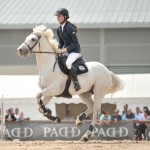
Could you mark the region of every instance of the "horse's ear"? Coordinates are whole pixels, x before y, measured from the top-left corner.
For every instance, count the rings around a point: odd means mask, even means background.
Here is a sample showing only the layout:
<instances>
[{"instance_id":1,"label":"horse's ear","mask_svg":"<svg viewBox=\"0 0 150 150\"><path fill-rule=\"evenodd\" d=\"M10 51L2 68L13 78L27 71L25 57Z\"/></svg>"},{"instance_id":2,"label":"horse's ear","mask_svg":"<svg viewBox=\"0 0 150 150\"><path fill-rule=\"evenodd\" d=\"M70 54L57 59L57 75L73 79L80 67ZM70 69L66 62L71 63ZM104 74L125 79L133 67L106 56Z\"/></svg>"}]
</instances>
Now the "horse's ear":
<instances>
[{"instance_id":1,"label":"horse's ear","mask_svg":"<svg viewBox=\"0 0 150 150\"><path fill-rule=\"evenodd\" d=\"M47 31L47 27L45 25L41 25L37 26L36 24L36 26L33 30L33 32L46 32Z\"/></svg>"},{"instance_id":2,"label":"horse's ear","mask_svg":"<svg viewBox=\"0 0 150 150\"><path fill-rule=\"evenodd\" d=\"M37 27L37 24L35 28L33 28L33 32L35 32L35 30L36 30L38 26Z\"/></svg>"}]
</instances>

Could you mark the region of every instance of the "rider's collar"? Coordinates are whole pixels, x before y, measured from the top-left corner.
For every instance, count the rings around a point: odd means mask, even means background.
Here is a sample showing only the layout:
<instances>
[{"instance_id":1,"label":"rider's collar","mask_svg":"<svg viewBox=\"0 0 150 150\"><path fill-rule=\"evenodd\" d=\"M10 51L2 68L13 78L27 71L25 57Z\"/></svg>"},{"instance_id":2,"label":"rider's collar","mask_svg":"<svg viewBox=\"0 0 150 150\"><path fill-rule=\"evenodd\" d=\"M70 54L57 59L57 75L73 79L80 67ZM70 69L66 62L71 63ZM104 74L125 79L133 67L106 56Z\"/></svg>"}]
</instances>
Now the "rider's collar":
<instances>
[{"instance_id":1,"label":"rider's collar","mask_svg":"<svg viewBox=\"0 0 150 150\"><path fill-rule=\"evenodd\" d=\"M66 23L66 21L62 24L61 23L62 32Z\"/></svg>"}]
</instances>

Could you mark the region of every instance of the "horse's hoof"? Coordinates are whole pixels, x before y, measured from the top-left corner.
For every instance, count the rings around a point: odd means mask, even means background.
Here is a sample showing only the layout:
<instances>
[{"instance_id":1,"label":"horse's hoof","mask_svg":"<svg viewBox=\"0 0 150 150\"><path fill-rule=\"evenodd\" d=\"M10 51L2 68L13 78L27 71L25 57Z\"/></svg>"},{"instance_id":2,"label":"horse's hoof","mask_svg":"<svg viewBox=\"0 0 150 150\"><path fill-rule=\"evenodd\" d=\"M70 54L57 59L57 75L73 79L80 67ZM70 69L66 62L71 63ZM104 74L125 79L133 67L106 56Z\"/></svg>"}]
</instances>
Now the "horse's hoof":
<instances>
[{"instance_id":1,"label":"horse's hoof","mask_svg":"<svg viewBox=\"0 0 150 150\"><path fill-rule=\"evenodd\" d=\"M56 119L57 123L61 123L61 118L58 116L56 116Z\"/></svg>"},{"instance_id":2,"label":"horse's hoof","mask_svg":"<svg viewBox=\"0 0 150 150\"><path fill-rule=\"evenodd\" d=\"M88 140L88 138L83 136L80 140L80 141L85 142L89 141Z\"/></svg>"},{"instance_id":3,"label":"horse's hoof","mask_svg":"<svg viewBox=\"0 0 150 150\"><path fill-rule=\"evenodd\" d=\"M78 122L77 124L76 122L76 126L79 130L81 128L82 124L82 122Z\"/></svg>"}]
</instances>

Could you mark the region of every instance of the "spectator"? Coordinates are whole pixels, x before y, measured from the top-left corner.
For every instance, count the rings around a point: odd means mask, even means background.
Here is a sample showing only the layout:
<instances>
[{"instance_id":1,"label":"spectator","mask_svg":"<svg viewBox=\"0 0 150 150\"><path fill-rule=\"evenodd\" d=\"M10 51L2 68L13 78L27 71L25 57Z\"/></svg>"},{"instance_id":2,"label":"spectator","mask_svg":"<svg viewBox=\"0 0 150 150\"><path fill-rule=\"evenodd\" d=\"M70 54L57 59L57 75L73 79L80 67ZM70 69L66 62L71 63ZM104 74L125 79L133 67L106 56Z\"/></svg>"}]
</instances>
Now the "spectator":
<instances>
[{"instance_id":1,"label":"spectator","mask_svg":"<svg viewBox=\"0 0 150 150\"><path fill-rule=\"evenodd\" d=\"M16 119L12 110L13 109L10 109L6 110L7 115L6 113L5 117L5 122L12 122L16 121Z\"/></svg>"},{"instance_id":2,"label":"spectator","mask_svg":"<svg viewBox=\"0 0 150 150\"><path fill-rule=\"evenodd\" d=\"M108 112L103 112L103 113L100 117L99 122L101 126L105 124L109 125L111 122L111 117Z\"/></svg>"},{"instance_id":3,"label":"spectator","mask_svg":"<svg viewBox=\"0 0 150 150\"><path fill-rule=\"evenodd\" d=\"M20 112L19 116L18 121L25 121L26 120L24 116L24 113L22 112Z\"/></svg>"},{"instance_id":4,"label":"spectator","mask_svg":"<svg viewBox=\"0 0 150 150\"><path fill-rule=\"evenodd\" d=\"M11 114L14 114L14 109L13 108L9 108L9 109L11 112Z\"/></svg>"},{"instance_id":5,"label":"spectator","mask_svg":"<svg viewBox=\"0 0 150 150\"><path fill-rule=\"evenodd\" d=\"M124 114L122 118L122 120L138 120L135 115L130 108L126 111L128 112Z\"/></svg>"},{"instance_id":6,"label":"spectator","mask_svg":"<svg viewBox=\"0 0 150 150\"><path fill-rule=\"evenodd\" d=\"M1 123L1 122L3 118L2 116L1 109L0 110L0 125Z\"/></svg>"},{"instance_id":7,"label":"spectator","mask_svg":"<svg viewBox=\"0 0 150 150\"><path fill-rule=\"evenodd\" d=\"M145 120L138 121L140 122L138 123L145 124L145 132L142 134L144 135L144 139L146 139L145 133L146 132L146 128L149 128L150 126L150 121L149 123L150 119L150 112L148 111L146 111L144 112ZM138 140L142 140L142 137L138 138L140 139L136 139ZM147 121L148 121L148 122L147 123ZM144 130L144 127L143 128Z\"/></svg>"},{"instance_id":8,"label":"spectator","mask_svg":"<svg viewBox=\"0 0 150 150\"><path fill-rule=\"evenodd\" d=\"M68 121L74 121L75 120L71 113L71 111L67 111L66 115L63 120Z\"/></svg>"},{"instance_id":9,"label":"spectator","mask_svg":"<svg viewBox=\"0 0 150 150\"><path fill-rule=\"evenodd\" d=\"M150 112L148 111L143 112L145 113L146 118L145 119L146 121L150 121ZM148 123L146 123L146 127L149 128L150 128L150 122Z\"/></svg>"},{"instance_id":10,"label":"spectator","mask_svg":"<svg viewBox=\"0 0 150 150\"><path fill-rule=\"evenodd\" d=\"M130 108L126 111L128 112L124 114L122 118L122 120L127 120L125 121L129 120L127 121L132 120L137 121L139 119L135 117L137 116L132 112L132 110ZM134 124L134 129L136 132L136 123L134 121L133 126Z\"/></svg>"},{"instance_id":11,"label":"spectator","mask_svg":"<svg viewBox=\"0 0 150 150\"><path fill-rule=\"evenodd\" d=\"M136 107L136 111L135 115L137 119L138 117L138 120L145 120L144 114L142 113L141 112L141 111L139 107Z\"/></svg>"},{"instance_id":12,"label":"spectator","mask_svg":"<svg viewBox=\"0 0 150 150\"><path fill-rule=\"evenodd\" d=\"M149 114L150 112L147 106L144 106L143 108L143 112L147 111Z\"/></svg>"},{"instance_id":13,"label":"spectator","mask_svg":"<svg viewBox=\"0 0 150 150\"><path fill-rule=\"evenodd\" d=\"M111 118L113 122L117 122L122 120L122 116L119 114L119 110L117 109L116 108L115 113L112 117L113 118Z\"/></svg>"},{"instance_id":14,"label":"spectator","mask_svg":"<svg viewBox=\"0 0 150 150\"><path fill-rule=\"evenodd\" d=\"M146 125L143 123L141 123L139 122L145 120L144 114L142 114L140 108L138 107L136 107L136 114L135 112L136 118L140 121L138 122L137 120L136 127L135 132L136 130L135 134L136 132L136 140L141 141L142 139L142 135L143 135L145 139L145 135Z\"/></svg>"},{"instance_id":15,"label":"spectator","mask_svg":"<svg viewBox=\"0 0 150 150\"><path fill-rule=\"evenodd\" d=\"M123 107L122 116L127 113L128 108L128 104L125 104Z\"/></svg>"},{"instance_id":16,"label":"spectator","mask_svg":"<svg viewBox=\"0 0 150 150\"><path fill-rule=\"evenodd\" d=\"M15 112L14 115L16 118L18 122L19 119L19 109L17 108L15 108Z\"/></svg>"}]
</instances>

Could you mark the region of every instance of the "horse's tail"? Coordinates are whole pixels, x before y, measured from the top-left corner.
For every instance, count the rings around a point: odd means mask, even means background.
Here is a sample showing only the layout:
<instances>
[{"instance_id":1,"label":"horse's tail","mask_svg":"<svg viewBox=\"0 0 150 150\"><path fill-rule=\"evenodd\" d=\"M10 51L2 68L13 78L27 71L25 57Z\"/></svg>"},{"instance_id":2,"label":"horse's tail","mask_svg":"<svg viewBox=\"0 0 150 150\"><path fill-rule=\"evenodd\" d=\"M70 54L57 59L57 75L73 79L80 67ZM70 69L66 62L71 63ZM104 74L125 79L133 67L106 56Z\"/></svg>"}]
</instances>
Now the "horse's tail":
<instances>
[{"instance_id":1,"label":"horse's tail","mask_svg":"<svg viewBox=\"0 0 150 150\"><path fill-rule=\"evenodd\" d=\"M112 77L112 85L108 92L108 93L113 94L118 91L123 90L124 86L124 82L116 75L112 72L110 72Z\"/></svg>"}]
</instances>

